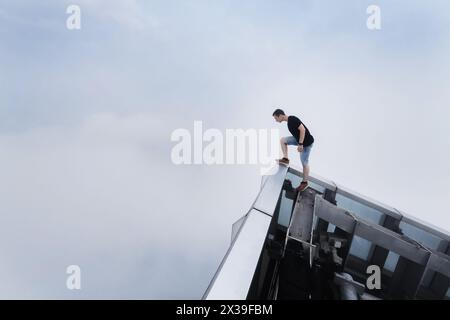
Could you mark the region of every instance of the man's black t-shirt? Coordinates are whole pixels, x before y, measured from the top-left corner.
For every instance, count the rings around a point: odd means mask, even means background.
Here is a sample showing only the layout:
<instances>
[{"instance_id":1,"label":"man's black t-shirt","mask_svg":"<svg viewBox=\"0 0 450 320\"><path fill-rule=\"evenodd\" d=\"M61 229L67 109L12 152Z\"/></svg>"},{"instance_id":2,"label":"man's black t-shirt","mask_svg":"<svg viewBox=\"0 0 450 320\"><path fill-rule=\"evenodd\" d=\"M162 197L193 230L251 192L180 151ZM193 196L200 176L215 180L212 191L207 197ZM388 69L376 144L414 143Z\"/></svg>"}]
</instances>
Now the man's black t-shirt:
<instances>
[{"instance_id":1,"label":"man's black t-shirt","mask_svg":"<svg viewBox=\"0 0 450 320\"><path fill-rule=\"evenodd\" d=\"M298 142L299 142L300 133L299 128L299 127L302 123L300 119L294 116L289 116L287 121L288 129ZM303 124L305 128L305 135L304 139L303 144L305 147L309 146L314 142L314 138L313 137L310 133L307 127Z\"/></svg>"}]
</instances>

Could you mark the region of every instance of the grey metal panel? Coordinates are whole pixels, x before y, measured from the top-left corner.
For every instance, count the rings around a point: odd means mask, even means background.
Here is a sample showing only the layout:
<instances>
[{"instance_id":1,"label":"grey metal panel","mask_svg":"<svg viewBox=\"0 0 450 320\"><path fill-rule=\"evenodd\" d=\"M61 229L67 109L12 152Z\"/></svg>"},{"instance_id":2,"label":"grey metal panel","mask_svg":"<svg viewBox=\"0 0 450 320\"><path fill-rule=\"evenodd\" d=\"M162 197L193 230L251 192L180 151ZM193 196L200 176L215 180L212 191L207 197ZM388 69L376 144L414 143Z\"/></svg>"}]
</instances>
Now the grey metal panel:
<instances>
[{"instance_id":1,"label":"grey metal panel","mask_svg":"<svg viewBox=\"0 0 450 320\"><path fill-rule=\"evenodd\" d=\"M272 217L252 209L248 214L233 243L230 247L219 268L204 297L209 300L228 299L232 299L241 300L246 299L258 262L265 240Z\"/></svg>"},{"instance_id":2,"label":"grey metal panel","mask_svg":"<svg viewBox=\"0 0 450 320\"><path fill-rule=\"evenodd\" d=\"M425 266L431 253L415 243L412 243L402 236L392 231L381 226L370 223L362 220L358 220L355 229L355 235L370 241L375 244L394 252L403 257Z\"/></svg>"},{"instance_id":3,"label":"grey metal panel","mask_svg":"<svg viewBox=\"0 0 450 320\"><path fill-rule=\"evenodd\" d=\"M316 195L315 200L314 210L314 214L320 218L325 220L345 231L349 233L352 233L354 229L356 221L354 217L345 210L337 207L322 198L318 195Z\"/></svg>"},{"instance_id":4,"label":"grey metal panel","mask_svg":"<svg viewBox=\"0 0 450 320\"><path fill-rule=\"evenodd\" d=\"M303 192L299 194L293 211L292 216L291 222L289 228L289 235L297 239L305 241L309 241L311 236L312 230L313 215L316 192L312 189L308 189Z\"/></svg>"},{"instance_id":5,"label":"grey metal panel","mask_svg":"<svg viewBox=\"0 0 450 320\"><path fill-rule=\"evenodd\" d=\"M401 213L396 209L382 203L378 201L365 196L351 190L338 184L337 185L337 193L359 202L377 210L394 218L400 220L402 217Z\"/></svg>"},{"instance_id":6,"label":"grey metal panel","mask_svg":"<svg viewBox=\"0 0 450 320\"><path fill-rule=\"evenodd\" d=\"M329 180L326 179L316 174L312 173L308 176L310 181L322 186L329 190L334 191L336 190L336 185L333 181ZM303 177L303 175L302 171L298 168L294 166L290 166L289 171L302 177Z\"/></svg>"},{"instance_id":7,"label":"grey metal panel","mask_svg":"<svg viewBox=\"0 0 450 320\"><path fill-rule=\"evenodd\" d=\"M401 211L399 212L403 215L402 222L404 222L410 224L417 227L418 228L428 232L436 236L445 240L450 241L450 233L447 231L417 218L410 215Z\"/></svg>"},{"instance_id":8,"label":"grey metal panel","mask_svg":"<svg viewBox=\"0 0 450 320\"><path fill-rule=\"evenodd\" d=\"M281 165L277 165L275 168L274 174L268 176L252 208L254 208L267 214L272 216L275 210L283 185L288 168L287 166Z\"/></svg>"},{"instance_id":9,"label":"grey metal panel","mask_svg":"<svg viewBox=\"0 0 450 320\"><path fill-rule=\"evenodd\" d=\"M436 253L432 253L428 262L427 268L431 269L444 275L449 278L450 278L450 261L448 256L441 254Z\"/></svg>"}]
</instances>

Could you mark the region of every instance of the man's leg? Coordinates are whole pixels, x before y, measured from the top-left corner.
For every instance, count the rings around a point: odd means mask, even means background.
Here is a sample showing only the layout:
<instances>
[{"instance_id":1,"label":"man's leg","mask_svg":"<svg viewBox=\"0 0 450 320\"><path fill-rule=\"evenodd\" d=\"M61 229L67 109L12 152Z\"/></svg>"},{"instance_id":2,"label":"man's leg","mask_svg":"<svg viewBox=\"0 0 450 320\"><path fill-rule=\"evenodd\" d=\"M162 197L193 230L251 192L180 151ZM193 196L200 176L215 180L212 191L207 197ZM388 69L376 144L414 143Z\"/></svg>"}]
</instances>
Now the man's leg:
<instances>
[{"instance_id":1,"label":"man's leg","mask_svg":"<svg viewBox=\"0 0 450 320\"><path fill-rule=\"evenodd\" d=\"M309 174L310 170L310 168L309 164L305 164L307 165L303 165L303 181L308 181Z\"/></svg>"},{"instance_id":2,"label":"man's leg","mask_svg":"<svg viewBox=\"0 0 450 320\"><path fill-rule=\"evenodd\" d=\"M283 155L284 158L288 159L288 149L287 147L286 138L284 137L280 139L281 148Z\"/></svg>"},{"instance_id":3,"label":"man's leg","mask_svg":"<svg viewBox=\"0 0 450 320\"><path fill-rule=\"evenodd\" d=\"M296 140L293 136L288 136L290 137L284 137L280 139L280 143L283 155L283 162L287 163L289 162L288 157L288 145L298 145L298 144Z\"/></svg>"},{"instance_id":4,"label":"man's leg","mask_svg":"<svg viewBox=\"0 0 450 320\"><path fill-rule=\"evenodd\" d=\"M309 176L310 170L309 162L309 158L312 147L312 145L311 145L304 148L303 152L300 153L300 157L303 169L303 181L307 181Z\"/></svg>"},{"instance_id":5,"label":"man's leg","mask_svg":"<svg viewBox=\"0 0 450 320\"><path fill-rule=\"evenodd\" d=\"M300 153L300 157L303 168L303 178L301 183L297 189L297 191L301 192L308 188L308 180L310 171L309 160L309 156L312 146L313 145L306 147L305 147L303 151Z\"/></svg>"}]
</instances>

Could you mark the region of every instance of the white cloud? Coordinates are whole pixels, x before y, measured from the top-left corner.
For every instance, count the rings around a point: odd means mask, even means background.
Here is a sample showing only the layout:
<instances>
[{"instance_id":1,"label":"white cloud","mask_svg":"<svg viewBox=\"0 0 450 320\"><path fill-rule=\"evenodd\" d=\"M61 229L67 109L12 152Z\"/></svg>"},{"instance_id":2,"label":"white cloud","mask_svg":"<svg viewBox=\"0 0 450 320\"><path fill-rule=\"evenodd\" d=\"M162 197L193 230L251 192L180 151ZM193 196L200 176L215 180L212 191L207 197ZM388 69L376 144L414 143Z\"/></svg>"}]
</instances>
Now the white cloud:
<instances>
[{"instance_id":1,"label":"white cloud","mask_svg":"<svg viewBox=\"0 0 450 320\"><path fill-rule=\"evenodd\" d=\"M94 1L86 0L80 0L76 2L85 12L99 19L108 19L132 30L141 30L150 27L156 27L160 24L157 20L143 5L142 1L132 0L122 1L124 0L98 0Z\"/></svg>"},{"instance_id":2,"label":"white cloud","mask_svg":"<svg viewBox=\"0 0 450 320\"><path fill-rule=\"evenodd\" d=\"M231 223L245 213L241 207L249 207L259 184L257 168L250 172L253 177L247 183L237 180L250 173L248 169L177 167L153 151L161 141L168 144L169 138L159 135L161 123L151 115L145 114L122 116L111 114L95 114L79 126L69 129L60 127L36 129L27 132L0 136L1 166L0 200L2 207L0 230L0 246L2 254L0 280L4 285L0 293L1 298L23 297L28 298L103 298L108 297L133 298L200 298L225 251L231 230ZM82 269L82 290L78 293L65 289L65 266L77 263ZM241 194L230 187L235 183L248 186L248 193ZM235 199L231 204L228 197L234 194Z\"/></svg>"}]
</instances>

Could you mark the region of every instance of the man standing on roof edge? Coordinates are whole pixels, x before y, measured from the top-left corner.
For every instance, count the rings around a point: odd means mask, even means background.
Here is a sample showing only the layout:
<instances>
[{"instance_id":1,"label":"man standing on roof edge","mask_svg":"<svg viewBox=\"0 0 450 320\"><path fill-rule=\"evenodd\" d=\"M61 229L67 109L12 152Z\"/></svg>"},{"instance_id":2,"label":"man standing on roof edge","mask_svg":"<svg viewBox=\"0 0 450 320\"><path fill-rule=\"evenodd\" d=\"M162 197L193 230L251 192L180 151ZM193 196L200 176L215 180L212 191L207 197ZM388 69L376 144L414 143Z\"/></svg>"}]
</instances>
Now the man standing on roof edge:
<instances>
[{"instance_id":1,"label":"man standing on roof edge","mask_svg":"<svg viewBox=\"0 0 450 320\"><path fill-rule=\"evenodd\" d=\"M308 179L310 170L309 161L309 157L314 141L314 139L307 128L300 119L294 116L287 116L282 109L277 109L272 113L275 120L280 123L286 121L289 130L292 136L281 138L280 142L283 154L283 158L278 160L280 164L289 164L287 145L296 145L299 153L300 151L300 158L303 168L303 180L300 185L296 190L302 192L308 187Z\"/></svg>"}]
</instances>

